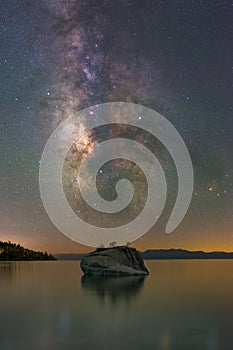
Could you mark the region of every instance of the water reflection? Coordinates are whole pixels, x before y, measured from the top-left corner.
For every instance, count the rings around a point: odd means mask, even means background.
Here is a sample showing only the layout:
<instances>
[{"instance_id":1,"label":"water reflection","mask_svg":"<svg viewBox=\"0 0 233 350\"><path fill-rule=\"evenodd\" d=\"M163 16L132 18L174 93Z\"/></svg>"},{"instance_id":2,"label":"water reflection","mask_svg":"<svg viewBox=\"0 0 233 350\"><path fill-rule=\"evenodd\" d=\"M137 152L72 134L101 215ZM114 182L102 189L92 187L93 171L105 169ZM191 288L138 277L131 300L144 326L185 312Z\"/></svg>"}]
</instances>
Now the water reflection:
<instances>
[{"instance_id":1,"label":"water reflection","mask_svg":"<svg viewBox=\"0 0 233 350\"><path fill-rule=\"evenodd\" d=\"M8 282L14 277L15 269L15 264L13 263L4 262L0 262L0 280L1 284L4 283Z\"/></svg>"},{"instance_id":2,"label":"water reflection","mask_svg":"<svg viewBox=\"0 0 233 350\"><path fill-rule=\"evenodd\" d=\"M231 350L233 342L233 261L206 261L200 260L180 261L146 261L151 274L146 277L83 277L77 261L67 262L0 262L0 350L62 349L105 349L138 350L144 349L173 350Z\"/></svg>"},{"instance_id":3,"label":"water reflection","mask_svg":"<svg viewBox=\"0 0 233 350\"><path fill-rule=\"evenodd\" d=\"M128 305L132 299L132 297L136 297L142 290L143 285L145 280L145 276L90 276L84 275L81 280L82 289L86 291L94 292L100 300L104 303L109 299L112 304L116 304L119 301L125 300Z\"/></svg>"}]
</instances>

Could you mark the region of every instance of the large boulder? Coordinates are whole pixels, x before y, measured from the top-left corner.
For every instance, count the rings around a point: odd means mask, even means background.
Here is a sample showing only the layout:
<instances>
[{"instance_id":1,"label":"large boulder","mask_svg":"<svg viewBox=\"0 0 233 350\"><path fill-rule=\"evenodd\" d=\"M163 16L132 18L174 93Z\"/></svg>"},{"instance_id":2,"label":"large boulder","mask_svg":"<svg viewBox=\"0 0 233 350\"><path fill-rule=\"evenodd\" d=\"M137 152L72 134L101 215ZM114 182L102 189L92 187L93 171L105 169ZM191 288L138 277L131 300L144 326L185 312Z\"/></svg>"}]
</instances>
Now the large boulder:
<instances>
[{"instance_id":1,"label":"large boulder","mask_svg":"<svg viewBox=\"0 0 233 350\"><path fill-rule=\"evenodd\" d=\"M99 248L95 251L90 253L84 257L81 261L80 265L83 272L88 275L148 275L149 272L144 264L143 260L141 256L138 251L134 248L130 248L125 246L120 247L106 248Z\"/></svg>"}]
</instances>

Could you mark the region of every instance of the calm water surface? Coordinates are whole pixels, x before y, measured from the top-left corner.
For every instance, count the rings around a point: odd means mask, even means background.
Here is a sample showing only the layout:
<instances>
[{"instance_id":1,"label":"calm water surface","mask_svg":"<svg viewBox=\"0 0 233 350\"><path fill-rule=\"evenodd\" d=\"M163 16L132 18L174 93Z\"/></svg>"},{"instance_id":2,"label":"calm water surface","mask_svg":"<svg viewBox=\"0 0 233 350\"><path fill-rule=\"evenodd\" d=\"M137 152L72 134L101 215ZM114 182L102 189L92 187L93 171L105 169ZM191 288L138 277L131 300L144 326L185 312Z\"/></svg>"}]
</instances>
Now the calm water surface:
<instances>
[{"instance_id":1,"label":"calm water surface","mask_svg":"<svg viewBox=\"0 0 233 350\"><path fill-rule=\"evenodd\" d=\"M233 260L218 260L205 261L201 260L179 261L145 261L151 273L149 277L97 278L83 278L79 266L79 262L32 262L0 263L0 350L72 349L131 350L157 349L166 350L175 349L200 350L204 349L215 350L233 349Z\"/></svg>"}]
</instances>

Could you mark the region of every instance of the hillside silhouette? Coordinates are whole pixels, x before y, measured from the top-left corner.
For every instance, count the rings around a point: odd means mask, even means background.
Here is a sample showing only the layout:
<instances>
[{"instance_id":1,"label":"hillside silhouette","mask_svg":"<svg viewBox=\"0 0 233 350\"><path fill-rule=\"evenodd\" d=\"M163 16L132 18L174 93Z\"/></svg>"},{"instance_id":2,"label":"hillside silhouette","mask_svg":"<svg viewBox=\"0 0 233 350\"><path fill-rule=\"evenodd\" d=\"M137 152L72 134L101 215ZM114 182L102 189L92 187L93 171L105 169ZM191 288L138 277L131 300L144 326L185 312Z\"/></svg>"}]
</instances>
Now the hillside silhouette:
<instances>
[{"instance_id":1,"label":"hillside silhouette","mask_svg":"<svg viewBox=\"0 0 233 350\"><path fill-rule=\"evenodd\" d=\"M18 244L10 242L4 242L0 241L0 261L41 261L56 260L56 258L46 252L35 251L25 248Z\"/></svg>"}]
</instances>

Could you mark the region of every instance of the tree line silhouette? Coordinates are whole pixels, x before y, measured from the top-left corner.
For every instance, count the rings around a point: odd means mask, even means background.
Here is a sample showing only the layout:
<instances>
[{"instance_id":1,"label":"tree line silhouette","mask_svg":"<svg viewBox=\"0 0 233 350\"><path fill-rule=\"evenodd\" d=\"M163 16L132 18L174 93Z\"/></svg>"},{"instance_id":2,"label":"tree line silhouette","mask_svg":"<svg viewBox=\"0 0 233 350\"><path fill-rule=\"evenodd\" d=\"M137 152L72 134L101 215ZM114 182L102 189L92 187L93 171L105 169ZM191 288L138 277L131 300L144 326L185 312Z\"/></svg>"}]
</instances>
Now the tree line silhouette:
<instances>
[{"instance_id":1,"label":"tree line silhouette","mask_svg":"<svg viewBox=\"0 0 233 350\"><path fill-rule=\"evenodd\" d=\"M4 261L8 260L13 261L19 261L17 260L24 261L33 261L56 260L52 255L47 253L47 252L34 251L23 247L19 244L13 243L9 241L8 242L4 242L0 241L0 261Z\"/></svg>"}]
</instances>

